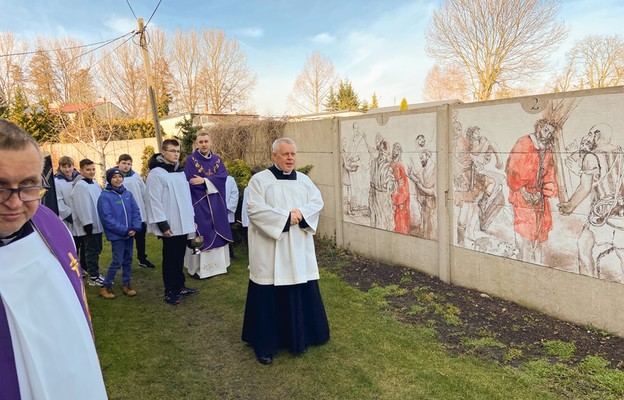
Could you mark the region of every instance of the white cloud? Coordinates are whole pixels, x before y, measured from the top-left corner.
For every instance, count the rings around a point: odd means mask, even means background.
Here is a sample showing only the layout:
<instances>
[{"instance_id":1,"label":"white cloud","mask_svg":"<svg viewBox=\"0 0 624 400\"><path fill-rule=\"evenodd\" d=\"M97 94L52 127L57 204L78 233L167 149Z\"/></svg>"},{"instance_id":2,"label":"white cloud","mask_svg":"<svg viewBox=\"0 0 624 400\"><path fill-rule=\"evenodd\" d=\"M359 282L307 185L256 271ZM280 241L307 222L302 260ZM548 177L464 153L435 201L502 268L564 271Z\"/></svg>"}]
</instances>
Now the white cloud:
<instances>
[{"instance_id":1,"label":"white cloud","mask_svg":"<svg viewBox=\"0 0 624 400\"><path fill-rule=\"evenodd\" d=\"M131 18L117 17L108 18L104 23L105 26L110 29L115 33L122 34L130 32L130 31L138 29L138 25L137 21ZM150 20L150 26L154 27L153 24Z\"/></svg>"},{"instance_id":2,"label":"white cloud","mask_svg":"<svg viewBox=\"0 0 624 400\"><path fill-rule=\"evenodd\" d=\"M318 44L327 44L332 43L334 42L336 38L328 33L327 32L323 32L323 33L318 34L311 38L311 42Z\"/></svg>"},{"instance_id":3,"label":"white cloud","mask_svg":"<svg viewBox=\"0 0 624 400\"><path fill-rule=\"evenodd\" d=\"M242 28L235 31L236 34L240 36L255 38L262 37L264 36L264 31L262 28L254 27L245 27L247 28Z\"/></svg>"}]
</instances>

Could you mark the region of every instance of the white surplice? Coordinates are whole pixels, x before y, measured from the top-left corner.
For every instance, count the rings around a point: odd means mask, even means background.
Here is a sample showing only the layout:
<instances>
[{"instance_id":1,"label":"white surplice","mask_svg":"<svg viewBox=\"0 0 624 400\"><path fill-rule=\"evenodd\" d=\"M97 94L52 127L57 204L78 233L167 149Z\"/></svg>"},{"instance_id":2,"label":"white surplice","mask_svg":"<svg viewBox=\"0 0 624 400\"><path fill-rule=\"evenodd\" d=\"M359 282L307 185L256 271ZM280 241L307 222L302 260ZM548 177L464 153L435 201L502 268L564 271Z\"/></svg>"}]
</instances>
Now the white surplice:
<instances>
[{"instance_id":1,"label":"white surplice","mask_svg":"<svg viewBox=\"0 0 624 400\"><path fill-rule=\"evenodd\" d=\"M91 331L75 292L65 272L36 231L29 235L0 249L0 295L6 311L15 358L21 396L22 400L31 399L62 399L66 400L103 399L107 397Z\"/></svg>"},{"instance_id":2,"label":"white surplice","mask_svg":"<svg viewBox=\"0 0 624 400\"><path fill-rule=\"evenodd\" d=\"M249 260L250 280L261 285L292 285L319 279L319 274L314 247L313 236L316 232L323 203L320 191L306 174L297 172L297 180L278 180L269 169L253 175L248 186L247 209L250 222L249 229ZM289 232L282 232L290 214L293 209L299 209L308 225L305 229L298 225L291 225Z\"/></svg>"}]
</instances>

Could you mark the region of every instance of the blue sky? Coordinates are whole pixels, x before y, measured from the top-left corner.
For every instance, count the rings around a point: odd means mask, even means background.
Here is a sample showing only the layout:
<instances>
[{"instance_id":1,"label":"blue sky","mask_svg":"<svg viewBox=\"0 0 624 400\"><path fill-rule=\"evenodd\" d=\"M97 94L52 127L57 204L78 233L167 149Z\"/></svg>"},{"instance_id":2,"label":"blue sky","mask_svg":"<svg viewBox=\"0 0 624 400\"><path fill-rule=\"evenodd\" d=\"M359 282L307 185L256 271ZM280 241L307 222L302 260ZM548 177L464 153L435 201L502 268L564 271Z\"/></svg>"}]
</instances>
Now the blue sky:
<instances>
[{"instance_id":1,"label":"blue sky","mask_svg":"<svg viewBox=\"0 0 624 400\"><path fill-rule=\"evenodd\" d=\"M287 97L310 52L317 50L332 61L340 77L349 79L361 99L369 99L376 92L381 106L398 105L404 96L410 103L421 102L425 75L434 62L425 53L424 35L432 12L442 0L391 1L345 0L336 2L309 0L223 1L162 0L150 24L158 26L170 34L177 29L221 27L228 37L238 39L247 55L250 68L256 73L258 82L251 104L260 114L279 115L287 111ZM10 31L22 38L31 39L36 35L62 37L68 35L88 43L114 38L137 27L136 20L126 0L85 1L69 0L0 0L4 12L0 29ZM561 48L553 61L560 59L575 42L589 34L624 34L624 0L563 0L560 16L570 30L569 39ZM128 0L136 16L148 20L159 0Z\"/></svg>"}]
</instances>

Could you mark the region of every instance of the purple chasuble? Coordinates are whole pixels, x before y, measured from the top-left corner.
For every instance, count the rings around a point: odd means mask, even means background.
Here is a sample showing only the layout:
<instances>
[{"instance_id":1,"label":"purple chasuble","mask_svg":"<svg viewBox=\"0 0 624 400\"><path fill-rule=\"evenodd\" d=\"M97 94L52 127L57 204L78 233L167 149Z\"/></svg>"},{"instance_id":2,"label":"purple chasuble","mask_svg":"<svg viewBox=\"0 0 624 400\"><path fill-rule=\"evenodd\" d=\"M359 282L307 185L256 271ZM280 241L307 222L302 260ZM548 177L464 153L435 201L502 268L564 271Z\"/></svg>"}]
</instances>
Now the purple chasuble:
<instances>
[{"instance_id":1,"label":"purple chasuble","mask_svg":"<svg viewBox=\"0 0 624 400\"><path fill-rule=\"evenodd\" d=\"M86 298L83 288L79 263L73 244L73 239L65 226L56 214L43 205L39 205L37 211L31 220L37 232L39 232L45 242L60 263L72 285L80 303L90 327L90 319L86 304ZM0 386L2 393L2 398L7 400L20 399L19 386L9 328L6 313L2 301L0 301Z\"/></svg>"},{"instance_id":2,"label":"purple chasuble","mask_svg":"<svg viewBox=\"0 0 624 400\"><path fill-rule=\"evenodd\" d=\"M187 180L197 176L208 179L217 188L218 193L208 195L204 184L200 185L190 185L198 233L204 238L204 243L200 250L210 250L224 246L233 241L232 235L228 219L228 212L226 204L225 185L227 174L225 165L220 157L211 152L210 158L205 157L196 149L192 154L187 157L185 165L185 172Z\"/></svg>"}]
</instances>

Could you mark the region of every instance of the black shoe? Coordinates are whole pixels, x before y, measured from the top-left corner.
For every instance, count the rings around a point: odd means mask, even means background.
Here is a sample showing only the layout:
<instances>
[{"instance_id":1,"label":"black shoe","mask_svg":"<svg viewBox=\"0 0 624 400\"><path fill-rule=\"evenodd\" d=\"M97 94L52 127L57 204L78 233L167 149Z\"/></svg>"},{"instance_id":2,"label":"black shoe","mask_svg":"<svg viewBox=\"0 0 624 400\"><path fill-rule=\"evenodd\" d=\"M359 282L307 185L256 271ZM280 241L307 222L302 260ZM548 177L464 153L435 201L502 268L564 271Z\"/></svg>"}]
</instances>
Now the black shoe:
<instances>
[{"instance_id":1,"label":"black shoe","mask_svg":"<svg viewBox=\"0 0 624 400\"><path fill-rule=\"evenodd\" d=\"M273 357L271 356L257 356L257 360L260 364L267 365L271 364L273 360Z\"/></svg>"},{"instance_id":2,"label":"black shoe","mask_svg":"<svg viewBox=\"0 0 624 400\"><path fill-rule=\"evenodd\" d=\"M179 290L177 294L180 296L189 296L198 293L198 291L197 289L184 287L183 288Z\"/></svg>"},{"instance_id":3,"label":"black shoe","mask_svg":"<svg viewBox=\"0 0 624 400\"><path fill-rule=\"evenodd\" d=\"M201 280L200 276L196 273L192 275L191 274L191 278L195 279L196 280Z\"/></svg>"},{"instance_id":4,"label":"black shoe","mask_svg":"<svg viewBox=\"0 0 624 400\"><path fill-rule=\"evenodd\" d=\"M172 292L168 292L170 293L165 293L164 297L164 301L169 304L174 305L176 305L180 303L179 296L176 294Z\"/></svg>"},{"instance_id":5,"label":"black shoe","mask_svg":"<svg viewBox=\"0 0 624 400\"><path fill-rule=\"evenodd\" d=\"M138 263L139 267L151 269L155 269L155 265L148 260L146 259L144 260L139 260Z\"/></svg>"}]
</instances>

